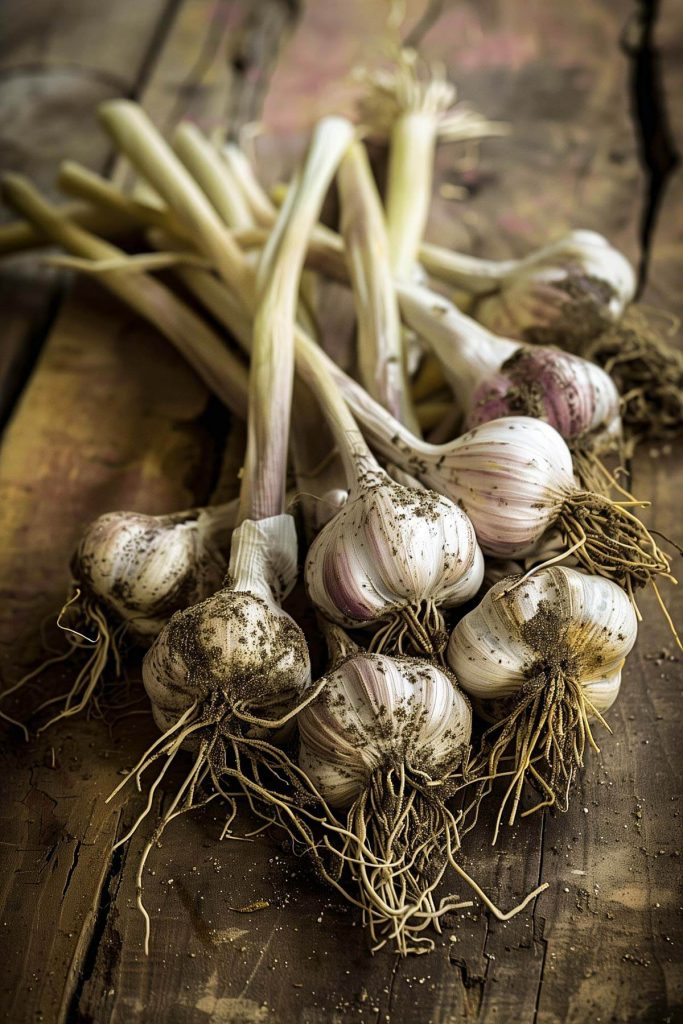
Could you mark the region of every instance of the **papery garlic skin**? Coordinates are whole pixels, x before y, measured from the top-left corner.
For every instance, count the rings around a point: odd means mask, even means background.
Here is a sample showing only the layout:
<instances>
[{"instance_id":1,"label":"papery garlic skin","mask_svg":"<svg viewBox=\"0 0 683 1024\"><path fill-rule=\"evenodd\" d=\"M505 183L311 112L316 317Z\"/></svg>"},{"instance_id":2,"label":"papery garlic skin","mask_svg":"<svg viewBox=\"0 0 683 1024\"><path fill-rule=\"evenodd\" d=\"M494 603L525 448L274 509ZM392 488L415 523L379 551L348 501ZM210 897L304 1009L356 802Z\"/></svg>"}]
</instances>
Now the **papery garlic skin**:
<instances>
[{"instance_id":1,"label":"papery garlic skin","mask_svg":"<svg viewBox=\"0 0 683 1024\"><path fill-rule=\"evenodd\" d=\"M451 607L464 602L477 593L483 574L483 558L471 522L457 506L441 495L398 485L383 475L381 482L351 493L345 506L316 537L306 558L305 577L310 599L330 620L345 626L358 626L376 623L406 608L418 608L425 601L438 607Z\"/></svg>"},{"instance_id":2,"label":"papery garlic skin","mask_svg":"<svg viewBox=\"0 0 683 1024\"><path fill-rule=\"evenodd\" d=\"M290 589L296 577L296 533L291 516L281 515L259 521L245 520L233 533L229 571L230 584L202 602L175 614L159 635L143 661L143 683L153 705L154 718L161 730L169 729L192 704L215 700L227 716L236 701L258 717L276 719L291 707L310 681L311 675L307 643L300 627L277 603Z\"/></svg>"},{"instance_id":3,"label":"papery garlic skin","mask_svg":"<svg viewBox=\"0 0 683 1024\"><path fill-rule=\"evenodd\" d=\"M598 450L612 446L621 434L620 399L616 387L610 377L596 364L553 348L522 347L501 366L499 371L481 383L473 393L466 425L470 428L493 419L515 414L534 416L551 424L567 442L585 442Z\"/></svg>"},{"instance_id":4,"label":"papery garlic skin","mask_svg":"<svg viewBox=\"0 0 683 1024\"><path fill-rule=\"evenodd\" d=\"M508 337L545 342L556 339L533 333L546 330L581 329L580 320L585 316L603 320L603 326L618 321L635 294L636 278L630 263L600 235L591 231L580 230L572 232L555 243L519 261L498 284L496 292L481 299L474 310L476 318L494 332ZM585 328L588 333L599 333L587 322Z\"/></svg>"},{"instance_id":5,"label":"papery garlic skin","mask_svg":"<svg viewBox=\"0 0 683 1024\"><path fill-rule=\"evenodd\" d=\"M420 476L429 485L446 493L463 508L474 525L477 539L485 554L501 558L516 558L530 553L545 532L559 516L564 500L576 490L571 453L559 433L543 421L528 417L506 417L479 425L450 444L450 450L433 460L421 460Z\"/></svg>"},{"instance_id":6,"label":"papery garlic skin","mask_svg":"<svg viewBox=\"0 0 683 1024\"><path fill-rule=\"evenodd\" d=\"M632 604L622 589L604 577L590 576L570 568L557 566L543 569L513 588L514 576L496 583L477 607L463 618L452 633L447 650L447 659L462 687L475 701L485 716L497 720L510 711L511 701L528 681L560 671L580 683L588 700L600 714L608 710L618 695L624 661L634 644L637 633L637 620Z\"/></svg>"},{"instance_id":7,"label":"papery garlic skin","mask_svg":"<svg viewBox=\"0 0 683 1024\"><path fill-rule=\"evenodd\" d=\"M148 641L155 637L174 612L204 598L219 588L227 571L227 561L222 552L227 546L236 511L233 505L214 509L198 510L166 516L152 516L131 512L113 512L101 516L87 527L72 561L72 570L77 583L89 597L101 604L121 622L126 623L128 636L140 642Z\"/></svg>"},{"instance_id":8,"label":"papery garlic skin","mask_svg":"<svg viewBox=\"0 0 683 1024\"><path fill-rule=\"evenodd\" d=\"M299 764L324 798L333 807L347 807L363 792L374 772L401 763L438 781L461 765L470 741L472 716L469 703L449 673L426 661L360 653L351 656L326 676L327 684L319 697L299 714L300 742Z\"/></svg>"}]
</instances>

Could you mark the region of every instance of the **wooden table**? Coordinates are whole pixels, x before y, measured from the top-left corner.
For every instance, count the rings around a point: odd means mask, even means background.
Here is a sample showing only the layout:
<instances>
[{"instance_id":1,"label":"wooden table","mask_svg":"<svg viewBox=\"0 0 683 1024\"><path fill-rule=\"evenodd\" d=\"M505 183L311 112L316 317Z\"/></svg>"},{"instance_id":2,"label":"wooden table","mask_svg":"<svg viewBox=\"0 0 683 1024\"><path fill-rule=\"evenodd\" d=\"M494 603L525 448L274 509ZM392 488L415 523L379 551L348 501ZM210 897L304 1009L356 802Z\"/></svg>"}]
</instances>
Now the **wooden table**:
<instances>
[{"instance_id":1,"label":"wooden table","mask_svg":"<svg viewBox=\"0 0 683 1024\"><path fill-rule=\"evenodd\" d=\"M503 925L477 910L467 912L429 957L401 960L388 952L370 958L356 917L315 884L273 836L217 844L221 821L211 808L176 822L151 860L145 888L153 922L151 956L145 958L133 876L144 837L109 856L142 805L138 794L105 805L104 799L155 734L145 713L115 723L72 719L26 744L10 729L3 743L0 1005L7 1021L151 1024L406 1022L642 1022L683 1020L679 894L681 833L678 797L680 674L670 635L649 594L642 597L642 630L599 758L592 756L568 814L525 819L495 849L468 842L467 859L492 894L523 893L545 878L551 886L531 912ZM443 150L439 159L441 180L464 187L465 200L436 199L430 237L493 257L521 253L572 226L601 229L641 268L643 300L683 315L680 275L683 260L682 175L672 172L676 117L681 115L680 2L663 0L656 20L651 5L619 0L470 0L425 3L408 3L408 25L428 56L445 60L464 97L513 128L509 138L484 144L477 160L461 150ZM67 587L69 555L85 523L103 511L125 507L156 513L208 500L215 487L234 494L239 447L226 417L199 382L154 332L90 283L75 283L31 254L2 262L1 413L6 424L0 456L0 650L5 686L40 658L42 629L54 643L53 620ZM72 155L97 169L110 168L111 151L94 118L97 101L119 95L139 97L164 130L189 116L208 129L263 119L267 130L301 137L317 113L350 105L348 67L371 50L384 18L380 0L123 0L85 4L72 0L5 0L0 58L0 129L4 166L23 170L50 189L57 160ZM632 466L633 489L654 499L649 522L665 533L675 533L683 488L680 456L660 445L639 452ZM57 667L26 694L29 706L67 686L68 670ZM272 178L291 165L291 146L283 136L268 166ZM269 905L249 915L233 911L257 899ZM681 622L681 593L666 596Z\"/></svg>"}]
</instances>

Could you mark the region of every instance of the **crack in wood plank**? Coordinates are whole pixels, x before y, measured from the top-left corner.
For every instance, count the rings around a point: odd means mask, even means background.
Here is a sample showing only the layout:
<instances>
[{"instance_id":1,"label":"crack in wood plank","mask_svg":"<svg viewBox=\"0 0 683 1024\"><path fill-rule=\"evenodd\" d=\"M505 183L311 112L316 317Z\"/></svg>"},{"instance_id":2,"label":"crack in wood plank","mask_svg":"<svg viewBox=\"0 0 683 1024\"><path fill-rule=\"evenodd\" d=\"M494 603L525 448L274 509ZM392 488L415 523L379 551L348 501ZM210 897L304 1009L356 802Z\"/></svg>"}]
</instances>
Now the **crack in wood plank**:
<instances>
[{"instance_id":1,"label":"crack in wood plank","mask_svg":"<svg viewBox=\"0 0 683 1024\"><path fill-rule=\"evenodd\" d=\"M640 224L641 253L638 268L638 293L642 293L647 284L651 252L659 214L671 178L681 159L671 127L667 100L663 89L660 51L654 40L661 11L660 0L634 0L634 11L622 30L621 47L631 62L631 110L636 138L638 139L641 161L646 171L645 198Z\"/></svg>"}]
</instances>

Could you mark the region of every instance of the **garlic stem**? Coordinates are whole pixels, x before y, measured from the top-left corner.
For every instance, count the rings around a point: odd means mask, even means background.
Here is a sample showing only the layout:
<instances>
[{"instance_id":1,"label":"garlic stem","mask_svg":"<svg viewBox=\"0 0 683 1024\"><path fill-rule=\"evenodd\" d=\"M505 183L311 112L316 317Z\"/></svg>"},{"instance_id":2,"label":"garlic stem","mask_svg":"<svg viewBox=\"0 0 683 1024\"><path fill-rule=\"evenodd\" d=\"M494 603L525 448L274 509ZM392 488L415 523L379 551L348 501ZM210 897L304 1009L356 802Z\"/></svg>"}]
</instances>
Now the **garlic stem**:
<instances>
[{"instance_id":1,"label":"garlic stem","mask_svg":"<svg viewBox=\"0 0 683 1024\"><path fill-rule=\"evenodd\" d=\"M152 276L146 274L128 275L114 270L99 275L99 280L111 291L158 328L188 360L211 389L240 418L245 418L248 375L245 366L197 314ZM124 252L64 218L56 207L43 198L31 184L21 176L12 174L3 178L3 192L7 201L50 238L77 256L92 260L126 259Z\"/></svg>"},{"instance_id":2,"label":"garlic stem","mask_svg":"<svg viewBox=\"0 0 683 1024\"><path fill-rule=\"evenodd\" d=\"M112 216L117 215L132 226L141 227L154 226L191 244L191 235L169 208L153 206L126 195L109 180L72 160L64 160L60 166L57 181L59 188L67 194L90 201L95 209L109 210Z\"/></svg>"},{"instance_id":3,"label":"garlic stem","mask_svg":"<svg viewBox=\"0 0 683 1024\"><path fill-rule=\"evenodd\" d=\"M130 219L110 214L107 210L79 202L72 202L59 207L59 214L101 236L112 237L125 234L138 225L134 218ZM42 247L50 244L50 239L39 227L26 220L17 220L0 226L0 256Z\"/></svg>"},{"instance_id":4,"label":"garlic stem","mask_svg":"<svg viewBox=\"0 0 683 1024\"><path fill-rule=\"evenodd\" d=\"M246 155L239 146L233 143L227 143L222 150L222 156L234 180L238 185L256 223L263 227L270 228L276 215L276 209L268 197L257 179L252 166Z\"/></svg>"},{"instance_id":5,"label":"garlic stem","mask_svg":"<svg viewBox=\"0 0 683 1024\"><path fill-rule=\"evenodd\" d=\"M501 281L518 268L520 261L513 259L494 261L456 252L446 248L424 242L420 249L420 261L429 275L445 282L462 288L474 294L482 294L494 290Z\"/></svg>"},{"instance_id":6,"label":"garlic stem","mask_svg":"<svg viewBox=\"0 0 683 1024\"><path fill-rule=\"evenodd\" d=\"M382 206L364 146L357 141L349 148L339 168L338 182L341 204L341 229L357 313L357 347L359 372L366 390L402 422L408 424L415 433L417 427L404 365L398 304L393 280L388 239Z\"/></svg>"},{"instance_id":7,"label":"garlic stem","mask_svg":"<svg viewBox=\"0 0 683 1024\"><path fill-rule=\"evenodd\" d=\"M407 324L428 343L441 365L445 376L463 411L469 410L474 391L485 378L496 373L502 364L520 348L520 343L497 337L459 310L455 305L436 293L420 286L402 282L397 288L402 314Z\"/></svg>"},{"instance_id":8,"label":"garlic stem","mask_svg":"<svg viewBox=\"0 0 683 1024\"><path fill-rule=\"evenodd\" d=\"M226 167L219 153L198 128L190 122L184 122L176 129L173 140L173 149L209 198L224 222L234 229L245 229L254 226L251 212L241 190L226 186L230 180L226 172Z\"/></svg>"},{"instance_id":9,"label":"garlic stem","mask_svg":"<svg viewBox=\"0 0 683 1024\"><path fill-rule=\"evenodd\" d=\"M438 129L434 113L419 110L404 112L398 117L391 132L386 200L387 229L393 270L398 279L408 280L412 277L426 227L432 195L433 170Z\"/></svg>"},{"instance_id":10,"label":"garlic stem","mask_svg":"<svg viewBox=\"0 0 683 1024\"><path fill-rule=\"evenodd\" d=\"M294 369L294 333L299 283L310 233L317 221L322 203L332 177L353 137L353 126L342 118L325 118L315 128L304 166L279 216L258 267L257 282L259 301L255 316L251 361L247 447L240 500L240 518L260 519L284 512L289 425Z\"/></svg>"},{"instance_id":11,"label":"garlic stem","mask_svg":"<svg viewBox=\"0 0 683 1024\"><path fill-rule=\"evenodd\" d=\"M297 372L314 393L333 434L348 485L360 482L359 466L368 467L376 463L339 387L340 382L352 393L355 385L360 396L366 396L371 409L382 409L364 390L343 373L336 365L300 328L296 328L296 360ZM218 321L227 327L247 354L251 351L252 335L249 318L236 312L234 299L223 284L204 271L187 268L176 271L200 301ZM396 422L388 414L390 423Z\"/></svg>"},{"instance_id":12,"label":"garlic stem","mask_svg":"<svg viewBox=\"0 0 683 1024\"><path fill-rule=\"evenodd\" d=\"M142 109L136 103L125 100L111 100L100 105L99 112L102 122L119 147L128 157L139 172L149 181L196 239L202 250L212 261L223 278L240 296L249 294L249 275L240 251L215 209L187 169L165 141Z\"/></svg>"}]
</instances>

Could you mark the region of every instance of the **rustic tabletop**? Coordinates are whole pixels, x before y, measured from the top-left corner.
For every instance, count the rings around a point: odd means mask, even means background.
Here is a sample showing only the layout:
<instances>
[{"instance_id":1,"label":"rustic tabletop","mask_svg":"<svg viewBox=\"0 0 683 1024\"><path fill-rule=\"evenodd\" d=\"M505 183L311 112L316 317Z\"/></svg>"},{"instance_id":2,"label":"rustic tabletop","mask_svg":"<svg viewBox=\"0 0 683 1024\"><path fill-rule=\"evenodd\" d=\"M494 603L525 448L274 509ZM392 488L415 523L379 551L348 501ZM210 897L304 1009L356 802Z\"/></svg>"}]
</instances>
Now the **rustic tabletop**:
<instances>
[{"instance_id":1,"label":"rustic tabletop","mask_svg":"<svg viewBox=\"0 0 683 1024\"><path fill-rule=\"evenodd\" d=\"M474 909L443 935L431 956L403 960L385 951L371 958L356 917L314 882L274 835L219 844L220 822L212 807L175 822L151 860L145 888L153 922L150 956L144 956L142 923L135 906L135 868L144 837L110 854L141 808L142 795L103 801L155 734L143 712L114 721L71 718L26 744L14 730L4 732L0 860L0 1008L8 1021L188 1024L242 1022L444 1024L451 1022L683 1021L680 908L679 726L681 715L679 660L653 597L642 597L643 625L599 757L592 755L569 813L526 818L495 848L466 845L467 859L491 893L523 893L545 879L551 886L533 908L505 925ZM508 121L512 132L473 151L444 150L439 159L441 190L434 203L430 237L469 251L497 257L520 254L571 227L591 227L606 234L640 269L642 301L683 316L683 175L676 169L675 120L681 118L680 3L676 0L525 0L410 0L406 19L411 41L446 64L462 95L491 118ZM0 349L0 652L5 686L39 661L67 589L69 556L85 523L103 511L126 508L156 513L207 501L214 492L235 493L241 438L204 387L153 331L97 288L27 254L2 261ZM52 193L55 166L66 155L122 177L94 115L99 100L124 95L139 98L164 131L188 116L208 130L260 121L270 136L266 173L271 182L291 166L291 155L317 114L351 104L348 70L380 34L386 6L379 0L90 0L4 0L0 49L0 131L3 167L22 170ZM649 524L669 535L679 526L683 463L666 445L641 449L630 468L634 492L652 497ZM24 708L65 687L69 672L58 665L27 691ZM683 611L681 592L667 594L672 614Z\"/></svg>"}]
</instances>

